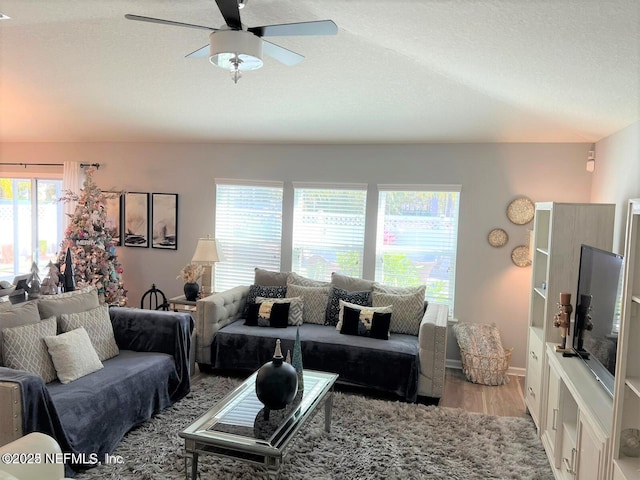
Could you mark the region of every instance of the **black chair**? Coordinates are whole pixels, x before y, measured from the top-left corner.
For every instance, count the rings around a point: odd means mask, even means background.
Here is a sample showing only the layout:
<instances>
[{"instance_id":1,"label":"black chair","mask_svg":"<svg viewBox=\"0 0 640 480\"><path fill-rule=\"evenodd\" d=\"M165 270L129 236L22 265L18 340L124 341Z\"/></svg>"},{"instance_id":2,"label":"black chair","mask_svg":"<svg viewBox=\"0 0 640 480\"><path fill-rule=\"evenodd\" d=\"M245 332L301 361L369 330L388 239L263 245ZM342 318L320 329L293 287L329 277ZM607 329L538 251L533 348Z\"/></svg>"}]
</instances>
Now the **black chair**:
<instances>
[{"instance_id":1,"label":"black chair","mask_svg":"<svg viewBox=\"0 0 640 480\"><path fill-rule=\"evenodd\" d=\"M165 295L162 291L156 288L155 284L152 284L152 287L144 293L141 299L140 308L145 309L169 311L169 304ZM145 307L145 301L148 306ZM163 301L160 304L160 299Z\"/></svg>"}]
</instances>

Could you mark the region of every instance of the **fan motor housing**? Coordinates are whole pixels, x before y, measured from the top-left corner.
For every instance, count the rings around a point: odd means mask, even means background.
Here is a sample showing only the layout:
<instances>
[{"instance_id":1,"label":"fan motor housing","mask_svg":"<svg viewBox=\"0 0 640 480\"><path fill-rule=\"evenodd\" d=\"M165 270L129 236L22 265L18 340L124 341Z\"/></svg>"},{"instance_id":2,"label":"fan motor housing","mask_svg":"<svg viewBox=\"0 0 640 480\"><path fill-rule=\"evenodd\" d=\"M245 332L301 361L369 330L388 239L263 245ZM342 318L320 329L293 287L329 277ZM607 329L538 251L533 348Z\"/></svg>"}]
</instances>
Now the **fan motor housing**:
<instances>
[{"instance_id":1,"label":"fan motor housing","mask_svg":"<svg viewBox=\"0 0 640 480\"><path fill-rule=\"evenodd\" d=\"M263 67L263 43L261 38L249 32L241 30L219 30L209 34L210 46L210 54L209 61L215 65L224 68L229 68L233 64L232 60L236 58L240 61L237 67L239 71L255 70Z\"/></svg>"}]
</instances>

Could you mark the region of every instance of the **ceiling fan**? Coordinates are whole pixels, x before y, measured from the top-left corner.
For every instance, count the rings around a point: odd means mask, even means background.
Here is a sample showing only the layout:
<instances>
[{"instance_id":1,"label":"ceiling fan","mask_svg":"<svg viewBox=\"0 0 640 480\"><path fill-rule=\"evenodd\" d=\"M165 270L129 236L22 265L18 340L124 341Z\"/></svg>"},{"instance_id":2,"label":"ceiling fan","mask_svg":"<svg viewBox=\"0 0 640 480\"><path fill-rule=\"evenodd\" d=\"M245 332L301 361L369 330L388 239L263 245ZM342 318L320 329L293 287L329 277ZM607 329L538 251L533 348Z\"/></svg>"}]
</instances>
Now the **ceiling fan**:
<instances>
[{"instance_id":1,"label":"ceiling fan","mask_svg":"<svg viewBox=\"0 0 640 480\"><path fill-rule=\"evenodd\" d=\"M215 0L226 24L218 28L129 14L124 15L127 19L210 31L209 38L209 44L187 55L186 58L199 58L208 56L211 63L217 66L230 69L233 81L237 83L242 71L259 69L263 64L262 56L263 52L284 64L290 66L298 64L303 60L304 56L268 41L262 37L281 36L318 35L337 35L337 26L332 20L326 20L270 25L247 28L241 21L240 14L240 9L245 5L247 0Z\"/></svg>"}]
</instances>

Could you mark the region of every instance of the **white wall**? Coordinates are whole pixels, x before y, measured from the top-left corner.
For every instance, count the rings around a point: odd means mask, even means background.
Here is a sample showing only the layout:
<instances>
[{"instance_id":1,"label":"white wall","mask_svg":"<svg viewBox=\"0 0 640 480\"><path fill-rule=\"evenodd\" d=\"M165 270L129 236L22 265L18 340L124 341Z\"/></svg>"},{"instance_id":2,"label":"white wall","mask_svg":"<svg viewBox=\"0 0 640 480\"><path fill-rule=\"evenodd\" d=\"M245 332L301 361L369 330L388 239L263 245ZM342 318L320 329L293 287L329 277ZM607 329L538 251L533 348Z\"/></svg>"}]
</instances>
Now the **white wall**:
<instances>
[{"instance_id":1,"label":"white wall","mask_svg":"<svg viewBox=\"0 0 640 480\"><path fill-rule=\"evenodd\" d=\"M614 250L618 253L624 253L624 240L628 199L640 197L640 120L626 128L596 143L596 164L593 176L591 202L616 203L616 218L614 238Z\"/></svg>"},{"instance_id":2,"label":"white wall","mask_svg":"<svg viewBox=\"0 0 640 480\"><path fill-rule=\"evenodd\" d=\"M455 316L462 321L496 323L502 334L504 345L514 348L511 366L524 368L531 268L517 268L510 261L510 252L518 244L527 244L529 226L515 226L506 219L506 206L517 196L526 196L535 201L585 202L590 200L591 176L584 170L589 144L479 144L445 145L328 145L324 146L280 145L144 144L124 143L96 144L0 144L0 162L60 162L67 160L102 163L95 181L105 190L179 193L178 251L119 247L118 254L124 268L125 287L129 290L130 304L136 306L141 295L153 282L171 296L181 294L182 282L175 278L179 270L190 261L198 238L214 231L214 177L265 180L387 183L462 184ZM494 227L504 228L510 236L508 244L500 249L491 248L487 242L487 233ZM459 358L452 334L450 335L448 358Z\"/></svg>"}]
</instances>

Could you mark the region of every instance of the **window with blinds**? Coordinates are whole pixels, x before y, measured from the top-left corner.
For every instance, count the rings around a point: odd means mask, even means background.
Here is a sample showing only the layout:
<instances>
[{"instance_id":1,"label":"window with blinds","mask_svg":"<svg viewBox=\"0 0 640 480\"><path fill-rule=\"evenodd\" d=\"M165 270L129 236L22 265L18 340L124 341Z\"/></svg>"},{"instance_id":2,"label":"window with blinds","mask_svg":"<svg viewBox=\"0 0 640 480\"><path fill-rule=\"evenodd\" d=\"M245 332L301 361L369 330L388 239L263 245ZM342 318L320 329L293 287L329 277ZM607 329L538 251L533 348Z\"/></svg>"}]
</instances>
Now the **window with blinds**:
<instances>
[{"instance_id":1,"label":"window with blinds","mask_svg":"<svg viewBox=\"0 0 640 480\"><path fill-rule=\"evenodd\" d=\"M320 185L294 183L294 202L292 270L304 276L315 279L329 281L334 271L353 276L362 277L362 270L366 209L366 185Z\"/></svg>"},{"instance_id":2,"label":"window with blinds","mask_svg":"<svg viewBox=\"0 0 640 480\"><path fill-rule=\"evenodd\" d=\"M410 286L426 284L426 300L449 305L449 312L453 315L460 192L460 186L419 186L379 185L378 215L376 243L376 261L375 278L378 282L389 285Z\"/></svg>"},{"instance_id":3,"label":"window with blinds","mask_svg":"<svg viewBox=\"0 0 640 480\"><path fill-rule=\"evenodd\" d=\"M262 182L258 183L217 180L216 185L216 211L215 234L224 254L225 261L216 264L215 277L215 291L223 291L239 285L249 285L253 283L255 267L276 271L280 271L282 224L282 202L283 188L280 182Z\"/></svg>"}]
</instances>

